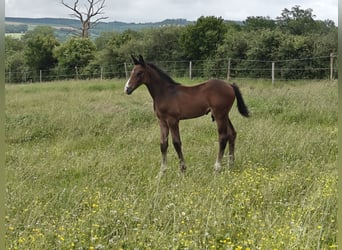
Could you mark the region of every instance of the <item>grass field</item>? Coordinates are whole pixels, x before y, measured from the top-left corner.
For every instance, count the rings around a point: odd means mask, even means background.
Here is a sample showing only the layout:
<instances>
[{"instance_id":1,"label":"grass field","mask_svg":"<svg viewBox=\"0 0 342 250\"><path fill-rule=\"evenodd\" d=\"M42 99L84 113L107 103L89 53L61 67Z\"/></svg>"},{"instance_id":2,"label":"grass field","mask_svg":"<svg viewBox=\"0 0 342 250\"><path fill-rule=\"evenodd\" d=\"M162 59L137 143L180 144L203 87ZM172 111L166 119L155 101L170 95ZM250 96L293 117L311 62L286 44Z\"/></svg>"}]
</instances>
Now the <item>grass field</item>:
<instances>
[{"instance_id":1,"label":"grass field","mask_svg":"<svg viewBox=\"0 0 342 250\"><path fill-rule=\"evenodd\" d=\"M179 174L177 157L171 143L169 150L169 169L159 181L156 177L159 171L161 156L159 150L159 127L153 112L152 101L145 87L141 87L130 96L123 95L124 81L108 81L64 82L6 86L6 249L220 249L336 249L337 171L337 83L323 82L292 82L278 83L274 87L267 83L254 81L238 83L252 115L248 120L239 115L235 103L231 115L231 119L238 133L236 144L236 165L229 170L226 156L224 162L225 170L217 175L213 170L218 148L216 126L210 119L210 115L180 123L183 150L188 168L185 177Z\"/></svg>"}]
</instances>

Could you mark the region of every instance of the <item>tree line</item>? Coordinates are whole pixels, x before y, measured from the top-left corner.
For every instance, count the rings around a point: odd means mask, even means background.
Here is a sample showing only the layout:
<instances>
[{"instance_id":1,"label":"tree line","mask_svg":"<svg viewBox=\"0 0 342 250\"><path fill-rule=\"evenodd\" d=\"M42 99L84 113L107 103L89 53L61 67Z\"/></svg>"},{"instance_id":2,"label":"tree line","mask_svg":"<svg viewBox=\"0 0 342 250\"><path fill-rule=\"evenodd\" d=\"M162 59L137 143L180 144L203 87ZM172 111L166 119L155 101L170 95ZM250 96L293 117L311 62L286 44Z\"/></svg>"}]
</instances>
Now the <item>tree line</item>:
<instances>
[{"instance_id":1,"label":"tree line","mask_svg":"<svg viewBox=\"0 0 342 250\"><path fill-rule=\"evenodd\" d=\"M278 61L288 62L280 74L283 79L312 78L327 78L327 70L313 70L327 68L330 53L337 53L338 41L338 32L334 22L330 20L316 20L312 9L303 9L299 6L295 6L290 9L284 9L279 17L273 20L268 17L255 16L249 17L241 24L213 16L199 17L195 23L184 26L170 26L137 31L129 30L122 32L105 32L95 39L87 38L73 37L61 43L56 37L53 28L46 26L39 26L29 31L20 39L5 36L5 68L6 74L12 71L11 82L22 82L25 71L25 80L30 79L34 81L39 77L40 72L44 71L44 75L55 74L59 71L59 76L65 76L74 75L75 71L85 78L91 78L105 69L104 77L109 78L125 77L123 62L129 62L129 54L142 54L147 61L170 63L178 61L195 61L201 67L200 77L225 77L220 73L216 73L215 68L219 67L223 60L232 59L231 64L232 69L247 68L263 68L265 62ZM260 70L240 72L234 69L230 76L265 77L270 73ZM178 70L178 76L184 76L187 72L185 67ZM307 59L309 58L327 58L323 60L287 60L292 59ZM304 71L289 70L296 68L307 69Z\"/></svg>"}]
</instances>

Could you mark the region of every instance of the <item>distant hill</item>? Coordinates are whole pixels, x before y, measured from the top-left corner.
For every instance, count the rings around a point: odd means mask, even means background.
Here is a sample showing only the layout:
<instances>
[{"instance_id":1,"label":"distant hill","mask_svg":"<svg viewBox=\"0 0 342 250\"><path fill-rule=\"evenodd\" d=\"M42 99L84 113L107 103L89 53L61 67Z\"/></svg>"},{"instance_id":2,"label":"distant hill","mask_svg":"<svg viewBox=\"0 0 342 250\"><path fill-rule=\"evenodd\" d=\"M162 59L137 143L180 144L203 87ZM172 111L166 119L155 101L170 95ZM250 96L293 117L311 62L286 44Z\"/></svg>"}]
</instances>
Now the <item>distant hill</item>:
<instances>
[{"instance_id":1,"label":"distant hill","mask_svg":"<svg viewBox=\"0 0 342 250\"><path fill-rule=\"evenodd\" d=\"M68 37L74 34L80 27L80 21L76 19L60 18L27 18L5 17L5 22L6 34L12 33L21 35L26 33L29 30L33 29L37 26L49 26L53 27L56 31L56 36L60 41L64 41ZM133 30L138 31L143 29L164 27L167 26L185 26L195 22L189 21L185 19L166 19L159 22L135 23L129 23L116 21L110 22L99 22L90 32L92 37L95 38L100 35L101 32L109 31L113 31L122 32L126 30ZM242 25L242 21L226 21L229 22L235 22L238 24Z\"/></svg>"},{"instance_id":2,"label":"distant hill","mask_svg":"<svg viewBox=\"0 0 342 250\"><path fill-rule=\"evenodd\" d=\"M27 18L5 17L5 21L6 33L25 33L29 30L37 26L50 26L56 29L57 37L61 40L63 40L79 28L80 28L80 21L76 19L58 18ZM114 31L121 32L129 29L134 30L138 30L150 28L155 28L167 26L184 26L194 22L189 21L185 19L167 19L160 22L136 23L128 23L116 21L110 22L100 22L91 30L91 34L96 37L102 32L107 31Z\"/></svg>"},{"instance_id":3,"label":"distant hill","mask_svg":"<svg viewBox=\"0 0 342 250\"><path fill-rule=\"evenodd\" d=\"M160 22L136 23L128 23L115 21L111 22L101 22L97 25L104 29L120 31L127 29L127 27L136 30L143 28L158 27L169 25L179 25L183 26L193 22L184 19L167 19ZM65 26L72 27L79 26L80 22L76 19L58 18L22 18L6 17L5 20L6 23L17 24L45 25L54 26Z\"/></svg>"},{"instance_id":4,"label":"distant hill","mask_svg":"<svg viewBox=\"0 0 342 250\"><path fill-rule=\"evenodd\" d=\"M5 17L5 23L18 24L44 25L55 26L61 26L59 25L65 26L78 25L79 23L79 21L75 19L57 18L23 18L9 17Z\"/></svg>"}]
</instances>

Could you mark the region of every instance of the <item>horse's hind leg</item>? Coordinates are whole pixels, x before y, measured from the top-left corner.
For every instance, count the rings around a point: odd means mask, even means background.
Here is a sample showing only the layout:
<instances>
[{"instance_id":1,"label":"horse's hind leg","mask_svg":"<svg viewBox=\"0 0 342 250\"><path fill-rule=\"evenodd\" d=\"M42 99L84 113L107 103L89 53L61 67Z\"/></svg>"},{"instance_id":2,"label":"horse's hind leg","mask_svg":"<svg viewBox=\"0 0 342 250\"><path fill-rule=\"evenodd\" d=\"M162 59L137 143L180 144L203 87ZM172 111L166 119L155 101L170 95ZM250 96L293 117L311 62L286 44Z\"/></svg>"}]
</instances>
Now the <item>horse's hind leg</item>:
<instances>
[{"instance_id":1,"label":"horse's hind leg","mask_svg":"<svg viewBox=\"0 0 342 250\"><path fill-rule=\"evenodd\" d=\"M186 168L186 167L182 151L181 144L178 121L172 121L174 122L169 122L169 124L171 132L173 144L178 156L180 165L180 170L183 174L185 172Z\"/></svg>"},{"instance_id":2,"label":"horse's hind leg","mask_svg":"<svg viewBox=\"0 0 342 250\"><path fill-rule=\"evenodd\" d=\"M234 164L234 159L235 161L234 154L235 142L236 136L236 132L229 118L228 119L228 133L229 151L229 166L233 166Z\"/></svg>"},{"instance_id":3,"label":"horse's hind leg","mask_svg":"<svg viewBox=\"0 0 342 250\"><path fill-rule=\"evenodd\" d=\"M219 172L221 170L222 166L221 164L224 153L228 139L228 132L227 117L219 118L216 117L217 126L219 138L219 150L215 165L215 170Z\"/></svg>"}]
</instances>

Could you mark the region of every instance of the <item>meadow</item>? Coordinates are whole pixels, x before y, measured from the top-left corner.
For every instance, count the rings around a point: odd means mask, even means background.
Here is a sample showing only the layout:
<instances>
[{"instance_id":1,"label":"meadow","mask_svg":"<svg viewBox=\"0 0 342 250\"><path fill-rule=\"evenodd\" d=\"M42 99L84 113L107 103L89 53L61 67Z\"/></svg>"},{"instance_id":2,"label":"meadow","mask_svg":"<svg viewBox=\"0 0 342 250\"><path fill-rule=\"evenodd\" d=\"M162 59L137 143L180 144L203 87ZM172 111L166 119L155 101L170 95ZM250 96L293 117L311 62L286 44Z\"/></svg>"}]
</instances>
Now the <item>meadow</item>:
<instances>
[{"instance_id":1,"label":"meadow","mask_svg":"<svg viewBox=\"0 0 342 250\"><path fill-rule=\"evenodd\" d=\"M145 87L141 87L128 97L122 92L125 80L95 81L74 81L6 86L6 249L220 249L336 249L337 173L337 82L317 81L278 82L274 87L268 82L253 80L243 82L237 81L251 114L250 118L240 117L235 103L230 116L237 132L236 149L236 165L228 168L226 153L224 160L224 171L215 174L214 165L218 148L216 128L209 115L191 120L181 121L180 128L184 154L188 169L184 176L180 175L175 151L170 142L167 173L161 178L156 178L159 171L161 159L159 148L159 126L153 111L152 101ZM185 84L194 84L187 79Z\"/></svg>"}]
</instances>

